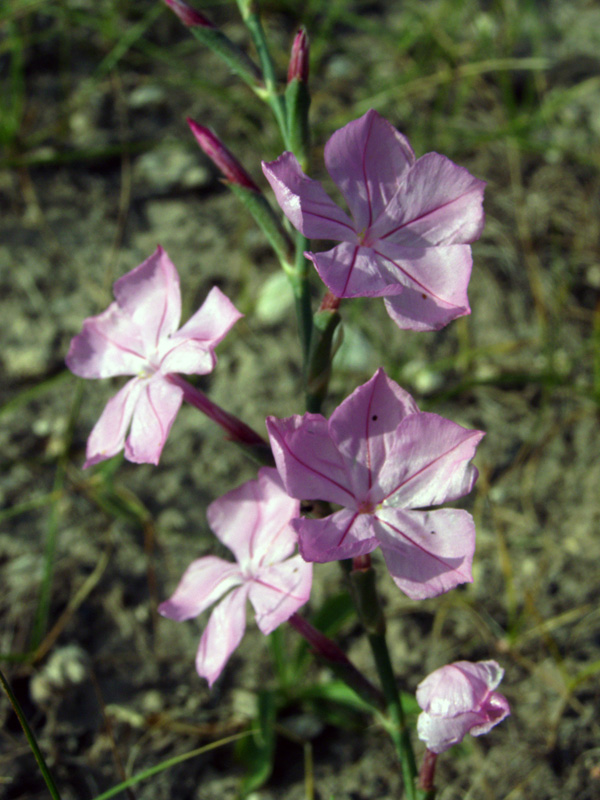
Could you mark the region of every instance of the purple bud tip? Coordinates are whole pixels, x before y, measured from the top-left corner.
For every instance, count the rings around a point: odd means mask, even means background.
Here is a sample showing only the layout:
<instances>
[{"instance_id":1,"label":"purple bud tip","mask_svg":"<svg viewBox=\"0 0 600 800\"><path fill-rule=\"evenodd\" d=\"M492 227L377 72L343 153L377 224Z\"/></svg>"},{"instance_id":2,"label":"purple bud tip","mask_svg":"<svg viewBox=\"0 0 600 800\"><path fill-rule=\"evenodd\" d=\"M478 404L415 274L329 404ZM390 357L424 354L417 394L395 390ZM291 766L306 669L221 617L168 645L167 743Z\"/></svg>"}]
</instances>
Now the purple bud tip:
<instances>
[{"instance_id":1,"label":"purple bud tip","mask_svg":"<svg viewBox=\"0 0 600 800\"><path fill-rule=\"evenodd\" d=\"M199 12L181 0L164 0L165 4L170 8L187 27L196 27L215 28L216 26L209 20Z\"/></svg>"},{"instance_id":2,"label":"purple bud tip","mask_svg":"<svg viewBox=\"0 0 600 800\"><path fill-rule=\"evenodd\" d=\"M288 83L297 78L304 83L308 83L309 71L309 46L308 37L304 28L300 28L296 35L293 43L288 71Z\"/></svg>"},{"instance_id":3,"label":"purple bud tip","mask_svg":"<svg viewBox=\"0 0 600 800\"><path fill-rule=\"evenodd\" d=\"M207 128L200 125L191 118L187 118L188 124L200 147L230 183L241 186L257 193L261 193L260 189L235 157L223 144L213 132Z\"/></svg>"}]
</instances>

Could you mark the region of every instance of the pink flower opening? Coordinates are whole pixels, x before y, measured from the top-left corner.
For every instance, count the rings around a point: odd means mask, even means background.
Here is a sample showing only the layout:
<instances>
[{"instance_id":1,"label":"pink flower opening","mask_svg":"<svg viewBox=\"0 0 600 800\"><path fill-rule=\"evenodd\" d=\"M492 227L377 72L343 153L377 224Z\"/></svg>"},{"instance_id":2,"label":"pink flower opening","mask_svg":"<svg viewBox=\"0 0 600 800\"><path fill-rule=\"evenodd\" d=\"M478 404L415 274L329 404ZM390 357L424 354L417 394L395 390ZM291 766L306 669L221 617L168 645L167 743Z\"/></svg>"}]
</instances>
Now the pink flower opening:
<instances>
[{"instance_id":1,"label":"pink flower opening","mask_svg":"<svg viewBox=\"0 0 600 800\"><path fill-rule=\"evenodd\" d=\"M159 614L181 622L196 616L223 597L213 610L202 636L196 659L197 672L212 686L243 637L246 623L246 600L253 606L258 627L266 636L292 616L309 598L312 580L312 565L305 562L300 555L292 555L298 539L290 522L299 514L299 502L286 493L276 469L266 467L259 469L258 478L246 483L215 501L208 507L207 515L210 526L221 542L231 549L237 561L233 563L211 555L198 559L189 566L171 598L159 606Z\"/></svg>"},{"instance_id":2,"label":"pink flower opening","mask_svg":"<svg viewBox=\"0 0 600 800\"><path fill-rule=\"evenodd\" d=\"M170 373L206 374L212 371L217 360L213 350L242 315L216 286L212 288L200 309L178 330L181 313L181 301L178 272L160 245L152 256L114 283L115 301L102 314L85 319L82 332L72 339L66 360L67 366L76 375L86 378L103 378L125 375L135 375L108 403L88 438L85 468L112 457L123 449L127 460L137 463L158 463L164 445L183 398L183 389L169 381Z\"/></svg>"},{"instance_id":3,"label":"pink flower opening","mask_svg":"<svg viewBox=\"0 0 600 800\"><path fill-rule=\"evenodd\" d=\"M379 369L370 381L358 388L334 411L329 420L318 414L297 415L283 419L267 417L267 427L276 464L289 495L304 500L318 499L341 505L342 509L322 519L299 518L292 523L298 534L301 555L308 561L324 562L359 557L380 547L391 576L400 589L414 600L436 596L472 579L471 568L475 544L475 527L470 513L460 509L423 510L461 497L471 491L478 474L471 461L484 432L466 429L436 414L420 412L411 396Z\"/></svg>"},{"instance_id":4,"label":"pink flower opening","mask_svg":"<svg viewBox=\"0 0 600 800\"><path fill-rule=\"evenodd\" d=\"M467 733L477 737L486 733L510 714L510 708L507 699L495 690L503 678L504 670L493 660L474 663L463 660L444 666L434 671L419 684L416 695L418 704L423 710L418 719L417 726L418 735L430 751L438 755L461 741Z\"/></svg>"},{"instance_id":5,"label":"pink flower opening","mask_svg":"<svg viewBox=\"0 0 600 800\"><path fill-rule=\"evenodd\" d=\"M295 156L287 151L273 162L263 163L263 171L283 211L294 226L310 239L326 239L341 242L328 252L304 253L313 262L323 282L338 297L384 297L387 311L399 328L417 330L437 330L456 318L470 313L467 290L472 264L470 244L480 236L484 222L482 203L485 183L440 154L429 153L417 159L407 139L375 111L371 111L334 133L325 147L325 162L328 172L347 202L352 216L347 215L327 194L320 183L305 176Z\"/></svg>"}]
</instances>

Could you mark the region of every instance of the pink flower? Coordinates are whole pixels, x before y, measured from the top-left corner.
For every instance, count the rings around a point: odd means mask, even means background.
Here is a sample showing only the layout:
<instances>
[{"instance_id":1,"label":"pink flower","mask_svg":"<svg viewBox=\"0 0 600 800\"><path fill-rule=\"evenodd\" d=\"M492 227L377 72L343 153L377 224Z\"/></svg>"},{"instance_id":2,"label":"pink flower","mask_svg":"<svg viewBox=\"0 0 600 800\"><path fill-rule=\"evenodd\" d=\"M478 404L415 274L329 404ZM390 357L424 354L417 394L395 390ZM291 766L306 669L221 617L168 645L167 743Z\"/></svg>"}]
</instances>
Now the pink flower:
<instances>
[{"instance_id":1,"label":"pink flower","mask_svg":"<svg viewBox=\"0 0 600 800\"><path fill-rule=\"evenodd\" d=\"M416 696L419 705L423 710L418 719L417 728L418 736L433 753L439 754L461 741L467 733L477 737L486 733L510 714L509 704L503 695L494 691L502 679L504 671L494 660L476 662L460 661L437 669L422 681L417 688Z\"/></svg>"},{"instance_id":2,"label":"pink flower","mask_svg":"<svg viewBox=\"0 0 600 800\"><path fill-rule=\"evenodd\" d=\"M472 489L478 472L469 462L484 433L466 429L435 414L420 412L411 396L379 369L370 381L358 388L334 411L329 421L319 414L297 415L280 420L269 416L267 426L276 463L289 495L303 499L321 499L344 507L324 519L298 519L292 523L299 535L300 551L306 560L322 562L356 557L380 548L395 583L412 599L432 597L470 580L475 538L473 518L464 510L448 509L425 511L421 509L460 498Z\"/></svg>"},{"instance_id":3,"label":"pink flower","mask_svg":"<svg viewBox=\"0 0 600 800\"><path fill-rule=\"evenodd\" d=\"M275 161L263 164L263 170L275 193L278 203L292 224L308 238L334 240L342 243L327 252L307 253L327 287L338 297L383 296L388 313L400 328L419 330L437 330L455 318L470 313L467 292L472 263L470 243L479 238L484 222L482 206L484 183L439 153L429 153L416 160L408 140L373 109L334 133L325 147L325 162L328 172L346 200L351 212L352 219L327 195L320 183L307 177L292 154L287 151Z\"/></svg>"},{"instance_id":4,"label":"pink flower","mask_svg":"<svg viewBox=\"0 0 600 800\"><path fill-rule=\"evenodd\" d=\"M115 282L113 289L116 300L101 314L84 320L82 332L73 338L66 359L67 366L76 375L86 378L102 378L124 375L135 376L109 401L88 438L85 468L111 457L124 448L126 458L132 462L157 464L167 437L183 398L183 389L169 381L170 373L203 374L211 372L216 363L214 349L241 315L226 296L214 286L201 307L179 331L181 304L178 272L160 245L151 257ZM129 437L124 439L131 425Z\"/></svg>"},{"instance_id":5,"label":"pink flower","mask_svg":"<svg viewBox=\"0 0 600 800\"><path fill-rule=\"evenodd\" d=\"M212 685L220 674L231 654L241 641L246 625L246 599L253 605L259 629L266 635L292 616L309 598L312 579L312 565L308 564L298 555L288 558L296 547L296 535L290 523L299 514L299 502L287 496L276 469L266 467L259 470L258 479L249 481L215 501L208 508L207 515L210 526L222 543L233 551L237 564L212 556L197 559L189 566L171 598L158 607L162 615L181 622L198 615L234 587L214 609L202 636L196 659L197 672Z\"/></svg>"}]
</instances>

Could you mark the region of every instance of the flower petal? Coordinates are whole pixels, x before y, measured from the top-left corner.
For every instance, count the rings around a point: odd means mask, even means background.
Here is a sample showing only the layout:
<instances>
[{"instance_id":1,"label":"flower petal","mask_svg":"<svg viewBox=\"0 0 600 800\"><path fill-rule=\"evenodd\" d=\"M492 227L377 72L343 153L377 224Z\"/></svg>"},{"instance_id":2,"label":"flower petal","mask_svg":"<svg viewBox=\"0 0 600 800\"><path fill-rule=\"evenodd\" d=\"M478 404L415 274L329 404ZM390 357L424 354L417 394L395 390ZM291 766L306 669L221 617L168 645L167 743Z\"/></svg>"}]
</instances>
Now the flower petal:
<instances>
[{"instance_id":1,"label":"flower petal","mask_svg":"<svg viewBox=\"0 0 600 800\"><path fill-rule=\"evenodd\" d=\"M138 379L132 379L114 396L107 403L100 417L91 432L87 442L85 468L92 466L115 455L124 448L126 435L140 395L143 389L143 382Z\"/></svg>"},{"instance_id":2,"label":"flower petal","mask_svg":"<svg viewBox=\"0 0 600 800\"><path fill-rule=\"evenodd\" d=\"M380 502L382 497L369 494L378 481L378 474L383 468L391 452L395 451L396 431L399 424L406 416L418 413L418 408L412 397L387 376L381 367L368 382L359 387L337 407L329 420L329 431L332 439L338 449L348 461L348 470L351 474L354 494L358 499Z\"/></svg>"},{"instance_id":3,"label":"flower petal","mask_svg":"<svg viewBox=\"0 0 600 800\"><path fill-rule=\"evenodd\" d=\"M471 491L478 475L477 469L469 462L475 455L476 448L485 434L481 431L467 429L434 413L421 412L407 417L401 421L394 435L387 458L378 475L380 497L389 506L407 508L422 508L441 504L462 497Z\"/></svg>"},{"instance_id":4,"label":"flower petal","mask_svg":"<svg viewBox=\"0 0 600 800\"><path fill-rule=\"evenodd\" d=\"M250 480L211 503L207 510L207 517L211 528L217 536L235 555L238 562L243 569L259 567L266 558L268 564L279 561L291 554L296 546L297 535L288 523L299 514L299 501L288 496L276 470L272 468L261 468L258 480Z\"/></svg>"},{"instance_id":5,"label":"flower petal","mask_svg":"<svg viewBox=\"0 0 600 800\"><path fill-rule=\"evenodd\" d=\"M405 287L400 295L384 297L384 303L388 314L398 327L403 330L426 331L437 331L444 327L455 319L471 313L468 304L464 307L445 302L437 298L433 298L425 292Z\"/></svg>"},{"instance_id":6,"label":"flower petal","mask_svg":"<svg viewBox=\"0 0 600 800\"><path fill-rule=\"evenodd\" d=\"M369 110L364 116L349 123L332 135L325 147L325 164L330 175L343 194L353 215L357 231L364 230L374 223L396 193L397 188L416 159L407 139L374 110Z\"/></svg>"},{"instance_id":7,"label":"flower petal","mask_svg":"<svg viewBox=\"0 0 600 800\"><path fill-rule=\"evenodd\" d=\"M359 513L348 509L343 509L323 519L312 519L300 518L292 523L298 533L300 553L306 561L321 563L348 558L352 558L372 552L378 546L379 542L375 535L372 515Z\"/></svg>"},{"instance_id":8,"label":"flower petal","mask_svg":"<svg viewBox=\"0 0 600 800\"><path fill-rule=\"evenodd\" d=\"M320 414L307 414L302 416L296 415L282 419L267 417L266 423L276 464L287 492L298 499L319 499L354 507L355 501L352 491L352 482L346 471L346 465L330 436L327 421Z\"/></svg>"},{"instance_id":9,"label":"flower petal","mask_svg":"<svg viewBox=\"0 0 600 800\"><path fill-rule=\"evenodd\" d=\"M418 512L384 507L376 510L374 527L387 566L395 583L410 599L423 599L436 596L466 582L472 582L471 568L475 545L475 528L472 516L463 510L443 509L427 512Z\"/></svg>"},{"instance_id":10,"label":"flower petal","mask_svg":"<svg viewBox=\"0 0 600 800\"><path fill-rule=\"evenodd\" d=\"M137 267L116 281L113 288L115 297L119 306L138 326L147 344L147 355L159 345L160 340L174 333L179 324L181 313L181 303L178 272L164 250L158 245L156 252Z\"/></svg>"},{"instance_id":11,"label":"flower petal","mask_svg":"<svg viewBox=\"0 0 600 800\"><path fill-rule=\"evenodd\" d=\"M160 360L160 370L163 375L175 373L204 375L212 372L217 363L217 359L213 349L201 342L172 337L164 341L161 350L164 354Z\"/></svg>"},{"instance_id":12,"label":"flower petal","mask_svg":"<svg viewBox=\"0 0 600 800\"><path fill-rule=\"evenodd\" d=\"M125 458L135 463L147 463L158 464L161 453L174 420L181 405L183 397L183 390L157 374L153 379L142 383L142 390L138 399L132 421L130 434L125 444Z\"/></svg>"},{"instance_id":13,"label":"flower petal","mask_svg":"<svg viewBox=\"0 0 600 800\"><path fill-rule=\"evenodd\" d=\"M305 256L313 261L319 275L330 291L338 297L374 297L396 295L404 292L404 287L388 263L372 249L344 242L328 251L316 253L306 252Z\"/></svg>"},{"instance_id":14,"label":"flower petal","mask_svg":"<svg viewBox=\"0 0 600 800\"><path fill-rule=\"evenodd\" d=\"M383 279L390 283L398 283L426 294L433 300L444 305L456 306L468 313L467 289L472 267L471 249L469 245L428 246L406 247L388 242L377 242L373 248Z\"/></svg>"},{"instance_id":15,"label":"flower petal","mask_svg":"<svg viewBox=\"0 0 600 800\"><path fill-rule=\"evenodd\" d=\"M273 162L262 162L263 171L275 194L277 201L284 213L295 227L309 239L331 239L335 241L357 241L354 225L348 216L327 194L320 183L306 176L293 153L286 152Z\"/></svg>"},{"instance_id":16,"label":"flower petal","mask_svg":"<svg viewBox=\"0 0 600 800\"><path fill-rule=\"evenodd\" d=\"M246 601L249 589L248 585L244 585L230 593L216 606L211 615L207 626L202 636L196 658L196 668L200 676L205 678L211 687L219 676L232 653L238 646L243 636L246 625Z\"/></svg>"},{"instance_id":17,"label":"flower petal","mask_svg":"<svg viewBox=\"0 0 600 800\"><path fill-rule=\"evenodd\" d=\"M266 635L270 633L308 601L312 583L312 564L308 564L301 556L297 555L281 563L275 564L261 571L260 575L250 584L249 599L254 608L256 615L256 622L262 633Z\"/></svg>"},{"instance_id":18,"label":"flower petal","mask_svg":"<svg viewBox=\"0 0 600 800\"><path fill-rule=\"evenodd\" d=\"M214 556L206 556L192 562L185 572L171 597L159 605L158 610L161 615L178 621L187 620L198 615L216 601L231 588L243 583L243 577L239 566Z\"/></svg>"},{"instance_id":19,"label":"flower petal","mask_svg":"<svg viewBox=\"0 0 600 800\"><path fill-rule=\"evenodd\" d=\"M216 286L211 289L202 305L178 331L172 335L172 339L192 339L213 348L223 339L236 322L244 316L221 290Z\"/></svg>"},{"instance_id":20,"label":"flower petal","mask_svg":"<svg viewBox=\"0 0 600 800\"><path fill-rule=\"evenodd\" d=\"M418 735L432 752L440 753L462 740L466 733L476 736L484 734L510 714L510 707L505 697L494 691L505 673L495 661L470 662L460 661L439 668L424 679L417 688L416 698L423 711L418 720Z\"/></svg>"},{"instance_id":21,"label":"flower petal","mask_svg":"<svg viewBox=\"0 0 600 800\"><path fill-rule=\"evenodd\" d=\"M502 680L504 671L497 662L491 660L474 663L466 661L460 661L441 667L430 674L418 685L416 695L420 708L435 715L452 716L469 711L477 710L487 697L488 693L496 688Z\"/></svg>"},{"instance_id":22,"label":"flower petal","mask_svg":"<svg viewBox=\"0 0 600 800\"><path fill-rule=\"evenodd\" d=\"M454 745L460 743L474 725L476 725L479 718L475 712L468 712L449 718L431 715L423 711L419 716L417 722L417 737L426 744L427 749L434 753L442 753Z\"/></svg>"},{"instance_id":23,"label":"flower petal","mask_svg":"<svg viewBox=\"0 0 600 800\"><path fill-rule=\"evenodd\" d=\"M437 153L428 153L417 160L408 173L396 193L369 232L372 239L379 238L395 243L409 246L466 243L474 242L480 235L484 225L483 198L485 182L477 179L464 168L457 165L447 158Z\"/></svg>"},{"instance_id":24,"label":"flower petal","mask_svg":"<svg viewBox=\"0 0 600 800\"><path fill-rule=\"evenodd\" d=\"M117 303L113 303L102 313L84 320L82 332L73 338L65 361L70 371L82 378L102 378L120 375L136 375L145 367L146 361L145 341L138 326L118 307Z\"/></svg>"}]
</instances>

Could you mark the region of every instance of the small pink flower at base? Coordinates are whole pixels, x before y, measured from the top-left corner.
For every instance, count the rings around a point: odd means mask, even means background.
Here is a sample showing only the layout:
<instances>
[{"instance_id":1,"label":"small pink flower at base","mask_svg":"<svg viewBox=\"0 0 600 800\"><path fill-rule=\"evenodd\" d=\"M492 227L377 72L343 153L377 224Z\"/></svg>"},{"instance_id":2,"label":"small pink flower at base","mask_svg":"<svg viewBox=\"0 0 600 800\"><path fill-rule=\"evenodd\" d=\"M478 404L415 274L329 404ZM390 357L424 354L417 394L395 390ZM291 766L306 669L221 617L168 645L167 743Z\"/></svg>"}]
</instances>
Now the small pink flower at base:
<instances>
[{"instance_id":1,"label":"small pink flower at base","mask_svg":"<svg viewBox=\"0 0 600 800\"><path fill-rule=\"evenodd\" d=\"M472 264L470 244L480 236L484 221L482 206L484 183L439 153L428 153L417 160L408 140L373 109L363 116L334 133L325 147L325 164L331 177L342 193L351 211L351 218L325 192L320 182L307 178L293 154L286 152L273 162L263 163L263 170L283 211L294 226L309 239L326 239L342 242L330 251L305 254L314 264L323 282L338 297L385 297L386 311L401 329L436 330L458 317L470 313L467 290Z\"/></svg>"},{"instance_id":2,"label":"small pink flower at base","mask_svg":"<svg viewBox=\"0 0 600 800\"><path fill-rule=\"evenodd\" d=\"M466 661L460 661L437 669L422 681L417 688L416 696L418 704L423 710L418 719L417 728L418 736L431 752L438 754L459 743L468 732L474 736L484 735L511 713L506 697L495 691L505 672L496 662L491 660L474 663Z\"/></svg>"},{"instance_id":3,"label":"small pink flower at base","mask_svg":"<svg viewBox=\"0 0 600 800\"><path fill-rule=\"evenodd\" d=\"M88 467L113 456L124 448L125 458L132 462L157 464L170 429L182 402L184 391L169 380L170 373L205 374L211 372L217 361L213 350L242 315L216 286L212 288L200 309L177 331L181 314L181 300L178 273L165 251L159 246L153 255L114 283L114 301L104 313L84 320L82 332L73 338L66 359L67 366L76 375L86 378L103 378L125 375L135 376L109 401L89 436L84 467Z\"/></svg>"},{"instance_id":4,"label":"small pink flower at base","mask_svg":"<svg viewBox=\"0 0 600 800\"><path fill-rule=\"evenodd\" d=\"M289 522L299 514L299 502L288 496L275 469L266 467L260 469L256 480L251 480L215 501L208 508L207 515L210 526L222 543L232 550L238 563L232 563L217 557L209 556L194 561L186 571L171 598L160 605L158 611L164 616L180 621L195 617L232 589L214 609L201 639L196 660L197 671L212 686L242 638L246 623L246 601L249 600L255 611L257 625L263 634L269 634L296 612L309 598L312 580L312 565L305 562L300 555L292 555L297 543L296 535Z\"/></svg>"},{"instance_id":5,"label":"small pink flower at base","mask_svg":"<svg viewBox=\"0 0 600 800\"><path fill-rule=\"evenodd\" d=\"M422 510L463 496L473 488L478 472L470 462L484 433L466 429L435 414L420 412L411 396L379 369L370 381L357 389L335 410L328 421L319 414L298 415L283 419L267 418L267 427L276 464L289 495L306 500L317 499L341 505L342 509L322 519L298 519L292 523L299 536L300 552L307 561L325 562L359 557L380 547L393 580L405 594L414 599L430 598L471 580L471 566L475 543L475 530L472 517L464 510L450 509Z\"/></svg>"}]
</instances>

